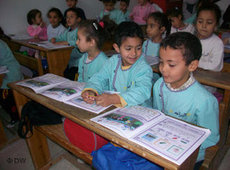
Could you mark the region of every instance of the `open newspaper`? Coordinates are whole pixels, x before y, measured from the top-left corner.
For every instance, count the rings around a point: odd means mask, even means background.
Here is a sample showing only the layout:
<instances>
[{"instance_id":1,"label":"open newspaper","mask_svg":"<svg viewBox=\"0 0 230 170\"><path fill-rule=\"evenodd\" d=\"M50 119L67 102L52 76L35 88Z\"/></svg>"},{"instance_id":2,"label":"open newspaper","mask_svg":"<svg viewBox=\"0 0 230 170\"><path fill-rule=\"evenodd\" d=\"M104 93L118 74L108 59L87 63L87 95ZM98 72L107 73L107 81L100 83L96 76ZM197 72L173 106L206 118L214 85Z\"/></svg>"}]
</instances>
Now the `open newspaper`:
<instances>
[{"instance_id":1,"label":"open newspaper","mask_svg":"<svg viewBox=\"0 0 230 170\"><path fill-rule=\"evenodd\" d=\"M62 45L54 44L48 41L37 41L39 42L35 41L29 41L30 44L36 45L44 48L51 49L56 49L70 47L69 45Z\"/></svg>"},{"instance_id":2,"label":"open newspaper","mask_svg":"<svg viewBox=\"0 0 230 170\"><path fill-rule=\"evenodd\" d=\"M74 81L69 80L60 76L55 75L50 73L48 73L48 74L30 79L24 80L16 84L19 85L27 87L31 89L35 92L58 101L78 107L95 113L99 113L103 111L110 106L104 107L95 104L89 104L85 103L81 97L81 93L84 88L85 84L85 83Z\"/></svg>"},{"instance_id":3,"label":"open newspaper","mask_svg":"<svg viewBox=\"0 0 230 170\"><path fill-rule=\"evenodd\" d=\"M132 107L119 109L119 108L103 114L93 118L91 120L108 128L122 136L138 144L159 155L179 165L183 163L202 143L210 134L210 130L198 127L171 117L167 116L161 112L157 110L152 109L139 106L134 106Z\"/></svg>"}]
</instances>

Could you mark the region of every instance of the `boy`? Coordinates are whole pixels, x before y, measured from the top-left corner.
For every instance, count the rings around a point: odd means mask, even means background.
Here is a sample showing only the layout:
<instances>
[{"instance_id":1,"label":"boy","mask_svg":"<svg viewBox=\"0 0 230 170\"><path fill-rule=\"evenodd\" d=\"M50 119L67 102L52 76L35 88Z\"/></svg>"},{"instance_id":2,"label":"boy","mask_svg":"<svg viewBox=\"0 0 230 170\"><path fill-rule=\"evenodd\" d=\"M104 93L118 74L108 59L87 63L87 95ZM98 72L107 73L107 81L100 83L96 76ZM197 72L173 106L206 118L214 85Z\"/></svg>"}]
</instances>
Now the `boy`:
<instances>
[{"instance_id":1,"label":"boy","mask_svg":"<svg viewBox=\"0 0 230 170\"><path fill-rule=\"evenodd\" d=\"M104 65L104 67L89 80L82 94L83 99L88 103L92 103L96 102L97 105L106 106L113 104L119 107L123 107L128 106L144 104L146 100L150 98L151 93L152 81L151 82L153 74L152 70L146 62L142 53L143 34L141 29L136 23L132 22L122 22L118 27L115 33L115 44L112 45L118 54L111 57ZM106 90L117 92L119 92L115 94L107 94L102 92Z\"/></svg>"},{"instance_id":2,"label":"boy","mask_svg":"<svg viewBox=\"0 0 230 170\"><path fill-rule=\"evenodd\" d=\"M88 103L94 103L96 100L96 104L104 106L107 106L111 104L115 104L121 107L142 104L148 99L150 98L152 83L152 70L145 60L142 54L142 50L143 34L141 29L136 23L130 22L124 22L120 24L115 32L115 42L114 47L117 52L121 54L115 55L106 61L104 65L99 72L94 74L89 80L82 94L83 99ZM71 143L83 150L89 153L93 151L98 149L107 143L105 139L85 128L75 123L68 119L65 119L64 126L65 133ZM104 90L108 90L121 93L108 94L103 93Z\"/></svg>"},{"instance_id":3,"label":"boy","mask_svg":"<svg viewBox=\"0 0 230 170\"><path fill-rule=\"evenodd\" d=\"M131 0L120 0L120 9L123 13L125 18L125 21L130 21L129 14L130 16L130 11L128 9L130 1Z\"/></svg>"},{"instance_id":4,"label":"boy","mask_svg":"<svg viewBox=\"0 0 230 170\"><path fill-rule=\"evenodd\" d=\"M204 158L205 153L205 149L216 144L219 139L219 118L218 103L216 98L210 93L200 84L194 79L192 72L195 71L198 66L199 60L201 56L202 49L201 44L198 38L191 34L186 32L179 32L172 34L163 40L160 46L160 63L159 67L162 77L154 84L153 93L153 108L160 110L164 113L173 117L207 128L211 130L211 134L204 142L201 146L199 152L196 165L201 166Z\"/></svg>"}]
</instances>

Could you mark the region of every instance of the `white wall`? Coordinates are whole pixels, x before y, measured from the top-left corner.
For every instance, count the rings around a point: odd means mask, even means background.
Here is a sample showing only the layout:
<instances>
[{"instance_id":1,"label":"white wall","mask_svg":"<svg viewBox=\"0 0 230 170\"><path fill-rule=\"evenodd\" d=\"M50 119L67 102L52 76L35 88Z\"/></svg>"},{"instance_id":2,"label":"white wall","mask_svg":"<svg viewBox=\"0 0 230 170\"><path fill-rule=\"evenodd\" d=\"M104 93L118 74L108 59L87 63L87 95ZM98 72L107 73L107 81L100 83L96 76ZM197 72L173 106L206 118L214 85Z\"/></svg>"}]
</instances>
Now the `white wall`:
<instances>
[{"instance_id":1,"label":"white wall","mask_svg":"<svg viewBox=\"0 0 230 170\"><path fill-rule=\"evenodd\" d=\"M64 0L0 0L0 25L6 34L15 34L26 33L26 27L28 26L26 16L27 12L32 9L35 8L39 9L42 13L43 18L46 23L48 23L48 20L46 16L47 11L52 7L56 7L60 9L63 13L67 8L66 1ZM101 1L97 0L78 0L78 6L84 9L87 18L96 18L96 17L100 12L103 8L103 4ZM137 2L136 0L131 0L129 7L130 11ZM119 1L116 5L117 8L119 5Z\"/></svg>"}]
</instances>

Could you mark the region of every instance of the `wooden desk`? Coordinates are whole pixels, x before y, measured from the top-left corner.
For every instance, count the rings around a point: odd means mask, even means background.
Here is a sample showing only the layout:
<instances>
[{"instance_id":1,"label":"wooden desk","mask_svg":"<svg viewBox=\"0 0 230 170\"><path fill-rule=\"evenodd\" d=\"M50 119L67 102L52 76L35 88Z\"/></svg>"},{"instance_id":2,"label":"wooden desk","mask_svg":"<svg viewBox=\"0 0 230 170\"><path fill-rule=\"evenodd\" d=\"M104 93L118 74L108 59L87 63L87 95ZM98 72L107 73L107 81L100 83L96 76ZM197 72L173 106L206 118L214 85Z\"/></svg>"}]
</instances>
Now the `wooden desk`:
<instances>
[{"instance_id":1,"label":"wooden desk","mask_svg":"<svg viewBox=\"0 0 230 170\"><path fill-rule=\"evenodd\" d=\"M198 152L198 149L180 166L177 165L148 150L143 147L128 140L120 136L116 133L94 122L89 120L97 115L96 114L62 103L34 93L33 91L27 88L18 86L14 83L10 83L9 86L13 91L17 107L21 114L21 109L24 104L29 100L33 100L51 109L56 112L89 129L111 141L122 147L123 147L149 160L162 166L166 169L193 169L194 164L196 160ZM33 134L32 138L27 139L27 143L32 157L32 159L36 168L40 168L47 164L50 160L50 155L48 149L46 138L40 136L43 136L35 131L33 131L38 134Z\"/></svg>"},{"instance_id":2,"label":"wooden desk","mask_svg":"<svg viewBox=\"0 0 230 170\"><path fill-rule=\"evenodd\" d=\"M42 75L43 73L42 65L41 64L41 60L28 56L22 55L22 54L18 52L21 46L23 46L39 50L41 56L43 56L47 58L48 66L48 72L51 73L58 75L63 76L63 73L68 64L73 47L69 47L57 49L48 49L31 44L28 43L28 40L10 40L7 42L13 53L15 57L19 62L19 63L37 71L38 71L39 75Z\"/></svg>"}]
</instances>

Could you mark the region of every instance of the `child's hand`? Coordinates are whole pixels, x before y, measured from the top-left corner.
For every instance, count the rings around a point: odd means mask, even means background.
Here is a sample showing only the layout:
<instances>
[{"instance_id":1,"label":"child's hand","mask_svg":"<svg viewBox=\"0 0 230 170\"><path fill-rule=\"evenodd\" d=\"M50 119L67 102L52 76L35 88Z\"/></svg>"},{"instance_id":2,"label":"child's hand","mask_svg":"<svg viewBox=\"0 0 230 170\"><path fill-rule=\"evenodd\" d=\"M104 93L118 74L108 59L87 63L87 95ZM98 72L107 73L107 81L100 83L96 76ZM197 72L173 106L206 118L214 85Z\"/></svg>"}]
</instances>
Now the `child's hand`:
<instances>
[{"instance_id":1,"label":"child's hand","mask_svg":"<svg viewBox=\"0 0 230 170\"><path fill-rule=\"evenodd\" d=\"M86 103L93 104L95 101L96 93L92 91L88 90L84 92L81 94L81 96Z\"/></svg>"},{"instance_id":2,"label":"child's hand","mask_svg":"<svg viewBox=\"0 0 230 170\"><path fill-rule=\"evenodd\" d=\"M50 41L51 43L55 43L56 42L56 38L51 38Z\"/></svg>"},{"instance_id":3,"label":"child's hand","mask_svg":"<svg viewBox=\"0 0 230 170\"><path fill-rule=\"evenodd\" d=\"M96 103L98 105L100 105L104 107L108 106L112 104L120 104L120 100L119 96L115 94L110 94L104 93L101 95L99 95L95 97Z\"/></svg>"},{"instance_id":4,"label":"child's hand","mask_svg":"<svg viewBox=\"0 0 230 170\"><path fill-rule=\"evenodd\" d=\"M45 27L46 23L45 25L45 22L42 21L40 24L41 29L42 28Z\"/></svg>"},{"instance_id":5,"label":"child's hand","mask_svg":"<svg viewBox=\"0 0 230 170\"><path fill-rule=\"evenodd\" d=\"M230 43L230 38L224 38L223 40L223 44L226 45Z\"/></svg>"}]
</instances>

